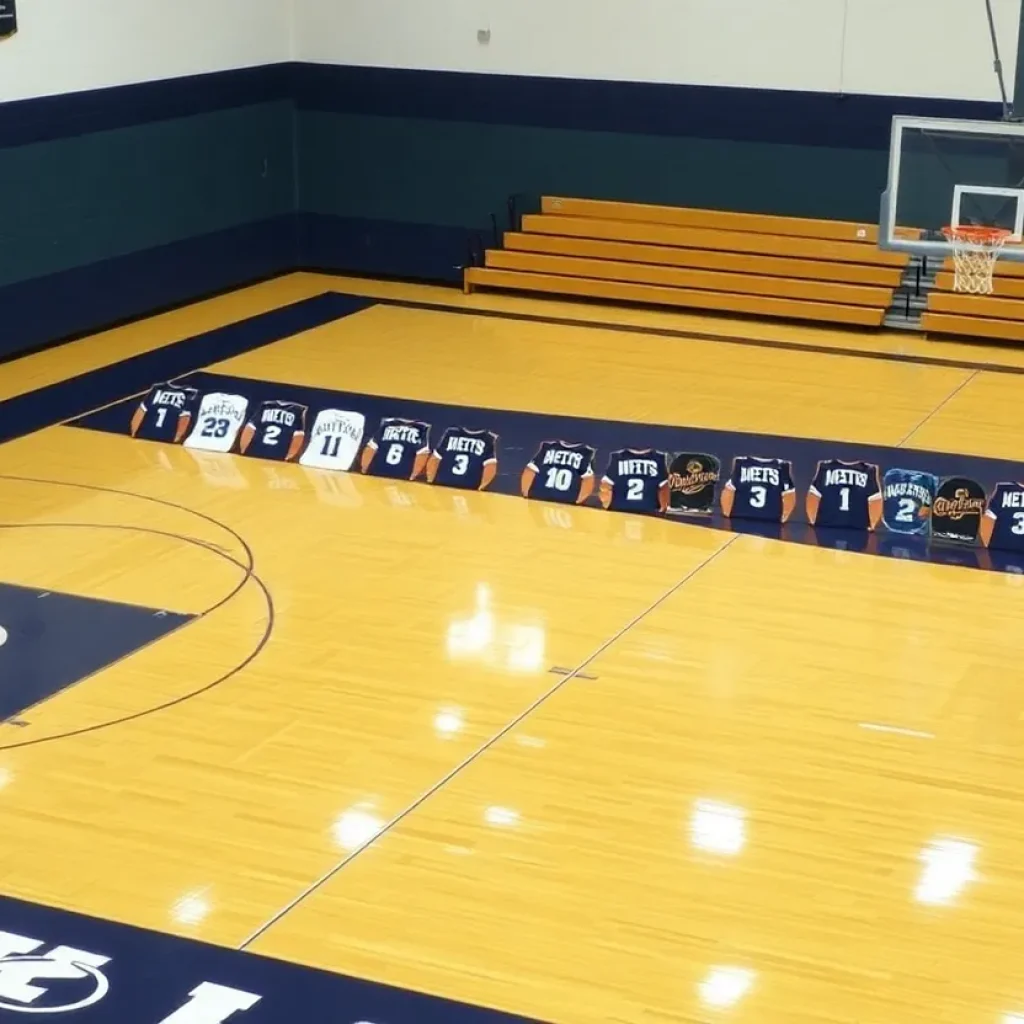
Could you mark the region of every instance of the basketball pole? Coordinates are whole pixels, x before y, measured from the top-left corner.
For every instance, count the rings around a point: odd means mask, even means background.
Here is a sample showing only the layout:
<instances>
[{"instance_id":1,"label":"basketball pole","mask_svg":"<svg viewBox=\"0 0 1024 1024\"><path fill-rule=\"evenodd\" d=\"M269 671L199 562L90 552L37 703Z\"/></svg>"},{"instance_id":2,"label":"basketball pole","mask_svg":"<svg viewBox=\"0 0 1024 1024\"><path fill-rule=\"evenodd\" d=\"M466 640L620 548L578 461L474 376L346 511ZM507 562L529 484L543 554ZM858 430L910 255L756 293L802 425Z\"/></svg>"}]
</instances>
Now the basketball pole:
<instances>
[{"instance_id":1,"label":"basketball pole","mask_svg":"<svg viewBox=\"0 0 1024 1024\"><path fill-rule=\"evenodd\" d=\"M1008 99L1003 71L1003 67L999 51L998 40L991 0L985 0L985 4L993 56L993 68L996 75L999 87L1003 112L1003 121L1011 121L1014 117L1014 112Z\"/></svg>"}]
</instances>

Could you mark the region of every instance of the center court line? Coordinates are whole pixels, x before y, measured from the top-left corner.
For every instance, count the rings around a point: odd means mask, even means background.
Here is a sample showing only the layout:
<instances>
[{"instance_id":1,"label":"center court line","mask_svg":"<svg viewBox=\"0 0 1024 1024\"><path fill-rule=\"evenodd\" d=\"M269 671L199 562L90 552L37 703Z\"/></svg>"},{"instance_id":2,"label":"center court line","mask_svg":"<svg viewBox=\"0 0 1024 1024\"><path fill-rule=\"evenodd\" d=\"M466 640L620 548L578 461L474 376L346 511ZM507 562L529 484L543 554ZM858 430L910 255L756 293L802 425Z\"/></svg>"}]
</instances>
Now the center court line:
<instances>
[{"instance_id":1,"label":"center court line","mask_svg":"<svg viewBox=\"0 0 1024 1024\"><path fill-rule=\"evenodd\" d=\"M539 696L521 712L390 820L372 837L346 855L272 916L239 944L238 950L245 949L335 876L361 853L387 834L431 797L452 781L513 729L544 704L605 651L672 596L717 558L743 535L732 536L587 656L567 674Z\"/></svg>"}]
</instances>

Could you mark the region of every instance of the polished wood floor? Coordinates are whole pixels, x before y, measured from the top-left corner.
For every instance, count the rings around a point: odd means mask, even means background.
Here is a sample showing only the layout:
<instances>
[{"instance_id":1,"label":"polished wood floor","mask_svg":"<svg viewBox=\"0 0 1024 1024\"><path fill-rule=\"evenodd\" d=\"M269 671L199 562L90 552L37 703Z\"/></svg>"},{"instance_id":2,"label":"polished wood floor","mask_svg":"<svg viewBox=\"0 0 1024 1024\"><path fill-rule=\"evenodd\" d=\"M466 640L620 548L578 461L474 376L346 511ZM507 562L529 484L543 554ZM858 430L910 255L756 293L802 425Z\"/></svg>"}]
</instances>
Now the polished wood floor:
<instances>
[{"instance_id":1,"label":"polished wood floor","mask_svg":"<svg viewBox=\"0 0 1024 1024\"><path fill-rule=\"evenodd\" d=\"M734 1020L762 1024L1013 1024L1024 1011L1024 971L1016 951L1024 920L1024 829L1018 816L1024 780L1024 682L1019 669L1024 583L1016 577L819 550L654 521L213 456L58 426L0 447L2 518L32 528L0 531L2 580L204 615L195 622L28 713L26 726L0 725L0 892L569 1024ZM445 401L1020 456L1014 418L1024 399L1024 376L381 306L218 366L240 375ZM185 310L173 321L79 358L101 360L138 342L152 347L191 332ZM59 372L50 352L5 378L12 394ZM304 278L257 295L269 306L323 288ZM240 316L238 295L202 311L198 324ZM273 614L271 641L248 666L202 693L258 647ZM76 737L65 734L128 714L136 720ZM259 580L244 578L248 544Z\"/></svg>"}]
</instances>

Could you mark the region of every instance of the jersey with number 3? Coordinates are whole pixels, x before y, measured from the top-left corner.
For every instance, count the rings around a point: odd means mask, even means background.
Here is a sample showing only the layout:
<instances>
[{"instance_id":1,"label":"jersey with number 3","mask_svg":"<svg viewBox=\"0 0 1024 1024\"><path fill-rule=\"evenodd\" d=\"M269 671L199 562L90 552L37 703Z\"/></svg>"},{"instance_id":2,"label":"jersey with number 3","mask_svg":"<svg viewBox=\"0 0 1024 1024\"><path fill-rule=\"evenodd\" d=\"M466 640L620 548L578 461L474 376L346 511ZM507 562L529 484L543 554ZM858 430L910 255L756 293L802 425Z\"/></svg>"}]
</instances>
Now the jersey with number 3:
<instances>
[{"instance_id":1,"label":"jersey with number 3","mask_svg":"<svg viewBox=\"0 0 1024 1024\"><path fill-rule=\"evenodd\" d=\"M279 401L264 401L254 415L248 419L242 441L244 454L267 459L286 460L294 445L301 444L305 431L306 407L298 403ZM250 432L252 437L245 438Z\"/></svg>"},{"instance_id":2,"label":"jersey with number 3","mask_svg":"<svg viewBox=\"0 0 1024 1024\"><path fill-rule=\"evenodd\" d=\"M486 466L496 463L496 435L486 430L472 430L454 426L444 433L439 444L434 449L433 454L439 461L434 483L441 485L476 490L480 488Z\"/></svg>"},{"instance_id":3,"label":"jersey with number 3","mask_svg":"<svg viewBox=\"0 0 1024 1024\"><path fill-rule=\"evenodd\" d=\"M155 384L138 406L133 422L132 436L142 439L174 442L180 437L179 431L187 430L199 394L197 389L169 384Z\"/></svg>"},{"instance_id":4,"label":"jersey with number 3","mask_svg":"<svg viewBox=\"0 0 1024 1024\"><path fill-rule=\"evenodd\" d=\"M186 447L210 451L229 452L233 446L237 436L245 422L248 403L246 399L239 395L215 392L203 396L193 428L184 443Z\"/></svg>"},{"instance_id":5,"label":"jersey with number 3","mask_svg":"<svg viewBox=\"0 0 1024 1024\"><path fill-rule=\"evenodd\" d=\"M725 486L734 492L731 516L781 523L783 511L783 496L795 490L790 462L784 460L753 457L737 457L734 461L731 475Z\"/></svg>"},{"instance_id":6,"label":"jersey with number 3","mask_svg":"<svg viewBox=\"0 0 1024 1024\"><path fill-rule=\"evenodd\" d=\"M893 532L912 535L928 533L930 528L930 514L938 482L934 475L922 471L894 468L886 471L883 480L883 518L886 528Z\"/></svg>"},{"instance_id":7,"label":"jersey with number 3","mask_svg":"<svg viewBox=\"0 0 1024 1024\"><path fill-rule=\"evenodd\" d=\"M612 489L609 509L615 511L632 511L657 512L661 510L662 490L668 483L667 458L666 453L651 449L622 449L612 453L601 481Z\"/></svg>"},{"instance_id":8,"label":"jersey with number 3","mask_svg":"<svg viewBox=\"0 0 1024 1024\"><path fill-rule=\"evenodd\" d=\"M362 442L365 428L365 417L360 413L335 409L322 409L317 414L305 450L299 460L300 464L308 467L346 471L352 467Z\"/></svg>"},{"instance_id":9,"label":"jersey with number 3","mask_svg":"<svg viewBox=\"0 0 1024 1024\"><path fill-rule=\"evenodd\" d=\"M568 443L560 441L543 442L527 468L536 473L527 497L566 503L576 503L579 497L583 480L593 475L594 448L580 443Z\"/></svg>"},{"instance_id":10,"label":"jersey with number 3","mask_svg":"<svg viewBox=\"0 0 1024 1024\"><path fill-rule=\"evenodd\" d=\"M1016 482L1004 482L997 484L989 500L986 516L995 521L988 547L1020 552L1024 550L1024 484Z\"/></svg>"},{"instance_id":11,"label":"jersey with number 3","mask_svg":"<svg viewBox=\"0 0 1024 1024\"><path fill-rule=\"evenodd\" d=\"M381 422L377 435L367 443L375 453L368 471L374 475L397 479L411 480L415 468L417 457L429 453L429 425L425 422L394 418L385 418Z\"/></svg>"}]
</instances>

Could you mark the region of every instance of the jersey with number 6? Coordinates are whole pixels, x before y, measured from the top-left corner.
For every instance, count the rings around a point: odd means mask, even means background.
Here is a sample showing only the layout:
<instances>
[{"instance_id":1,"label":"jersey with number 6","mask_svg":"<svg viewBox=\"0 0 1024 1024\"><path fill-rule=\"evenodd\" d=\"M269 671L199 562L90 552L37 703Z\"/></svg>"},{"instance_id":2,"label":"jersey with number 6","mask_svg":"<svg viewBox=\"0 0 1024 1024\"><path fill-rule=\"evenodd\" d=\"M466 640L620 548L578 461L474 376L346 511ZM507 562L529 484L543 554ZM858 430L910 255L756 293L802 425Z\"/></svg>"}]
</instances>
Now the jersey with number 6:
<instances>
[{"instance_id":1,"label":"jersey with number 6","mask_svg":"<svg viewBox=\"0 0 1024 1024\"><path fill-rule=\"evenodd\" d=\"M360 413L335 409L323 409L317 413L305 450L299 460L300 464L308 467L346 471L351 468L360 448L365 428L365 417Z\"/></svg>"},{"instance_id":2,"label":"jersey with number 6","mask_svg":"<svg viewBox=\"0 0 1024 1024\"><path fill-rule=\"evenodd\" d=\"M668 481L667 458L666 453L651 449L622 449L612 453L601 482L611 488L610 511L625 511L659 512L662 508L662 495Z\"/></svg>"},{"instance_id":3,"label":"jersey with number 6","mask_svg":"<svg viewBox=\"0 0 1024 1024\"><path fill-rule=\"evenodd\" d=\"M237 436L245 422L248 401L241 395L213 392L203 396L194 425L184 444L187 447L210 451L229 452L233 446Z\"/></svg>"},{"instance_id":4,"label":"jersey with number 6","mask_svg":"<svg viewBox=\"0 0 1024 1024\"><path fill-rule=\"evenodd\" d=\"M581 443L568 443L560 441L549 441L542 444L527 467L536 474L527 497L566 503L577 503L583 480L594 475L592 465L595 453L594 448Z\"/></svg>"},{"instance_id":5,"label":"jersey with number 6","mask_svg":"<svg viewBox=\"0 0 1024 1024\"><path fill-rule=\"evenodd\" d=\"M176 442L188 428L199 393L195 388L165 384L155 384L140 403L133 417L131 429L132 436L142 439Z\"/></svg>"},{"instance_id":6,"label":"jersey with number 6","mask_svg":"<svg viewBox=\"0 0 1024 1024\"><path fill-rule=\"evenodd\" d=\"M795 490L790 462L784 460L742 456L734 459L732 473L725 486L734 492L731 516L777 522L781 522L783 513L783 496Z\"/></svg>"},{"instance_id":7,"label":"jersey with number 6","mask_svg":"<svg viewBox=\"0 0 1024 1024\"><path fill-rule=\"evenodd\" d=\"M388 478L408 480L412 478L418 456L429 454L429 438L430 426L425 422L394 418L384 418L381 422L376 436L368 442L368 447L375 452L368 470L371 474Z\"/></svg>"},{"instance_id":8,"label":"jersey with number 6","mask_svg":"<svg viewBox=\"0 0 1024 1024\"><path fill-rule=\"evenodd\" d=\"M445 431L439 443L433 450L433 454L439 461L434 483L445 486L477 490L481 486L485 467L497 463L496 434L486 430L474 430L458 427L453 427Z\"/></svg>"},{"instance_id":9,"label":"jersey with number 6","mask_svg":"<svg viewBox=\"0 0 1024 1024\"><path fill-rule=\"evenodd\" d=\"M263 401L254 415L250 417L244 429L240 449L246 455L282 461L292 458L304 439L307 408L299 403L279 401Z\"/></svg>"},{"instance_id":10,"label":"jersey with number 6","mask_svg":"<svg viewBox=\"0 0 1024 1024\"><path fill-rule=\"evenodd\" d=\"M810 492L820 498L815 522L817 526L868 530L871 526L869 503L881 495L878 466L865 462L846 462L836 459L819 462L815 476L810 486Z\"/></svg>"},{"instance_id":11,"label":"jersey with number 6","mask_svg":"<svg viewBox=\"0 0 1024 1024\"><path fill-rule=\"evenodd\" d=\"M995 521L988 547L1020 552L1024 550L1024 484L1017 482L1004 482L996 485L989 500L986 517Z\"/></svg>"},{"instance_id":12,"label":"jersey with number 6","mask_svg":"<svg viewBox=\"0 0 1024 1024\"><path fill-rule=\"evenodd\" d=\"M883 480L883 518L886 528L893 532L905 534L927 534L930 529L930 515L938 482L934 475L920 471L897 468L886 470Z\"/></svg>"}]
</instances>

